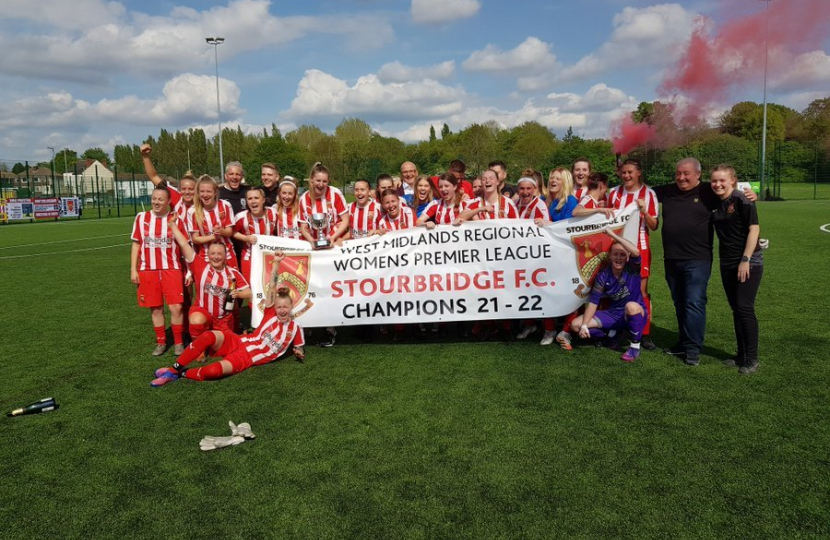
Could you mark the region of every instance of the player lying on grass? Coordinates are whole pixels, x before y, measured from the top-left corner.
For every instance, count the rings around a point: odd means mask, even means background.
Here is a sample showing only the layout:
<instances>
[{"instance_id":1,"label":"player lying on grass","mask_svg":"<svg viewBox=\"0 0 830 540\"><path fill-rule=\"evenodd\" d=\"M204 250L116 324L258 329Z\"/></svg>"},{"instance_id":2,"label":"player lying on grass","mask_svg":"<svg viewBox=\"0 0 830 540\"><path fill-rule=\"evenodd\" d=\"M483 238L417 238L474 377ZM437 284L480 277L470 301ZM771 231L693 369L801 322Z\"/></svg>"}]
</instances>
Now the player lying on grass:
<instances>
[{"instance_id":1,"label":"player lying on grass","mask_svg":"<svg viewBox=\"0 0 830 540\"><path fill-rule=\"evenodd\" d=\"M206 332L188 346L172 367L164 367L155 371L156 378L151 381L151 386L158 387L182 377L196 381L215 380L239 373L253 366L269 363L283 356L293 345L293 355L301 362L304 358L304 341L302 329L292 318L291 313L293 302L286 290L275 288L276 292L269 296L261 323L251 335L240 336L228 330ZM200 357L203 353L220 359L204 366L187 369L189 364ZM283 253L276 253L277 260L281 260Z\"/></svg>"},{"instance_id":2,"label":"player lying on grass","mask_svg":"<svg viewBox=\"0 0 830 540\"><path fill-rule=\"evenodd\" d=\"M640 285L640 254L636 246L608 228L605 233L615 241L610 248L608 262L597 274L583 315L577 316L572 322L572 329L584 339L605 337L609 331L629 329L631 337L631 344L621 357L624 362L633 362L640 354L640 343L646 318L646 309L643 303ZM609 300L607 309L598 310L598 305L603 298Z\"/></svg>"}]
</instances>

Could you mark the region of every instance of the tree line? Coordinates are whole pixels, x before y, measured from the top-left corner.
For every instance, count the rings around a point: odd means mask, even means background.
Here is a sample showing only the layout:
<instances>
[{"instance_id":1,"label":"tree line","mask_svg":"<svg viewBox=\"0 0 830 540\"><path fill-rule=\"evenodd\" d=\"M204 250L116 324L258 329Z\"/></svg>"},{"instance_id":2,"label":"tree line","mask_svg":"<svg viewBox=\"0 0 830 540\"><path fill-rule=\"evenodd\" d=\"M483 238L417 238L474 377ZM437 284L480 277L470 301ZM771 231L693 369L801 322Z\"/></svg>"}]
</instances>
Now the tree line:
<instances>
[{"instance_id":1,"label":"tree line","mask_svg":"<svg viewBox=\"0 0 830 540\"><path fill-rule=\"evenodd\" d=\"M304 179L314 163L320 161L328 167L336 184L342 185L361 178L373 179L380 173L396 174L402 162L412 160L423 174L440 174L452 159L463 159L470 174L478 174L491 160L500 159L506 163L514 183L521 170L529 167L546 172L558 166L567 166L578 157L590 158L596 170L612 175L616 167L611 140L579 138L571 128L560 138L538 122L530 121L507 130L494 121L470 125L454 133L446 123L440 126L440 138L433 125L427 140L409 144L374 132L366 121L356 118L345 118L330 135L314 125L303 125L283 135L275 125L258 133L244 133L240 126L223 128L222 137L224 162L240 161L250 182L258 181L260 165L265 162L276 162L282 174ZM722 115L714 125L677 119L671 106L658 102L642 102L632 116L634 122L651 124L656 133L654 140L637 147L627 157L640 158L650 183L659 184L673 180L675 162L684 156L695 156L707 165L725 162L732 163L744 178L758 175L763 109L759 103L739 102ZM814 101L802 112L777 104L767 105L768 177L777 174L782 181L809 181L818 170L821 178L830 180L830 96ZM145 139L154 147L153 155L158 172L179 178L189 169L195 174L218 175L220 167L218 137L208 137L202 129L172 132L162 128L157 136ZM89 148L79 156L73 150L63 150L55 156L55 172L73 171L77 159L97 159L115 164L119 172L143 173L139 144L115 146L113 160L100 148Z\"/></svg>"}]
</instances>

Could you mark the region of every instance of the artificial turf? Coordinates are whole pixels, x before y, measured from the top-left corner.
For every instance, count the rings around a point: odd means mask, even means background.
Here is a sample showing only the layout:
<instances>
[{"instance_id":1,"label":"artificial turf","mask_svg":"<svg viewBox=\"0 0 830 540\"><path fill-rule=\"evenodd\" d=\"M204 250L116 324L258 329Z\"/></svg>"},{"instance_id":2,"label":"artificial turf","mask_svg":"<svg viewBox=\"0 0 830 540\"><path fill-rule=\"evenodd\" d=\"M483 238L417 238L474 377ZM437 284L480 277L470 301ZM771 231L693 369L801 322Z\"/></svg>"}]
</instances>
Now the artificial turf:
<instances>
[{"instance_id":1,"label":"artificial turf","mask_svg":"<svg viewBox=\"0 0 830 540\"><path fill-rule=\"evenodd\" d=\"M828 201L760 203L762 235L771 241L757 307L761 326L760 372L743 377L720 363L734 353L733 330L716 263L709 289L707 345L700 367L691 368L660 352L644 352L633 366L619 362L619 352L580 346L570 353L538 345L539 334L520 343L468 343L445 339L427 343L363 343L347 334L333 349L309 348L306 364L286 360L213 383L180 381L155 390L148 385L154 368L172 360L151 358L153 339L147 310L138 309L128 275L130 218L0 226L3 325L0 334L0 407L7 410L52 395L62 408L42 415L0 419L0 538L27 538L817 538L830 536L830 445L827 306L830 235L818 229L830 220ZM654 339L663 347L674 343L677 328L663 275L659 238L653 238L656 254L651 287L655 309ZM258 439L217 452L199 452L198 441L205 435L227 435L227 420L250 422Z\"/></svg>"}]
</instances>

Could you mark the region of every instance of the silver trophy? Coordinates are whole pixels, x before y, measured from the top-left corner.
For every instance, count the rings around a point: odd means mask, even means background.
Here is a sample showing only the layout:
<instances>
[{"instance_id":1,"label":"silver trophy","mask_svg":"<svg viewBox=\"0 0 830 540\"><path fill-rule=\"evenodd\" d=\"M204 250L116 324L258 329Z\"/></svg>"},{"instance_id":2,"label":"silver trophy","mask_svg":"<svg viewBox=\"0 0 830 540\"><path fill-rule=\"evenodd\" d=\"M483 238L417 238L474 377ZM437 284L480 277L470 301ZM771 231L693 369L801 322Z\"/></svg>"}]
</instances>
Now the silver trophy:
<instances>
[{"instance_id":1,"label":"silver trophy","mask_svg":"<svg viewBox=\"0 0 830 540\"><path fill-rule=\"evenodd\" d=\"M322 249L330 247L331 243L323 231L328 228L330 220L330 214L326 213L313 213L310 217L310 225L317 230L317 239L314 243L315 248Z\"/></svg>"}]
</instances>

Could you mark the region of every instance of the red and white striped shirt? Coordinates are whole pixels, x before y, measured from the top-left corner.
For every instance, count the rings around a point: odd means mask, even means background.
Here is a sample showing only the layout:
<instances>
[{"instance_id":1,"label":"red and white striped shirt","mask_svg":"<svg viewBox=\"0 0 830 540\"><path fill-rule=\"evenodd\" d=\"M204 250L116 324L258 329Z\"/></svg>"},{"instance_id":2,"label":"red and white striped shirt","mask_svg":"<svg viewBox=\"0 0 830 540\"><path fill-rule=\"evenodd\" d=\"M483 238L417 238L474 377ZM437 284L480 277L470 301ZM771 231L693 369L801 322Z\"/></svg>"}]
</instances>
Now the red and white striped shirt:
<instances>
[{"instance_id":1,"label":"red and white striped shirt","mask_svg":"<svg viewBox=\"0 0 830 540\"><path fill-rule=\"evenodd\" d=\"M518 211L512 200L509 197L499 196L498 208L488 212L480 212L476 214L477 220L502 219L508 218L513 219L518 218ZM465 200L465 210L474 210L484 207L487 203L480 198Z\"/></svg>"},{"instance_id":2,"label":"red and white striped shirt","mask_svg":"<svg viewBox=\"0 0 830 540\"><path fill-rule=\"evenodd\" d=\"M230 204L228 201L219 199L213 210L203 210L204 219L201 225L197 223L195 215L195 208L191 207L188 211L187 216L187 228L191 235L208 236L213 233L213 229L218 227L223 228L233 226L234 213ZM223 236L216 238L225 245L227 253L226 259L233 259L235 256L230 238ZM196 244L198 257L208 263L208 249L210 244Z\"/></svg>"},{"instance_id":3,"label":"red and white striped shirt","mask_svg":"<svg viewBox=\"0 0 830 540\"><path fill-rule=\"evenodd\" d=\"M151 211L147 211L138 214L135 219L131 239L139 244L140 248L139 257L139 270L181 270L179 262L180 256L179 247L172 232L169 228L169 213L162 217L158 217Z\"/></svg>"},{"instance_id":4,"label":"red and white striped shirt","mask_svg":"<svg viewBox=\"0 0 830 540\"><path fill-rule=\"evenodd\" d=\"M192 207L193 203L189 205L185 203L180 192L175 187L168 185L167 188L169 192L171 209L176 213L179 218L186 219L187 211Z\"/></svg>"},{"instance_id":5,"label":"red and white striped shirt","mask_svg":"<svg viewBox=\"0 0 830 540\"><path fill-rule=\"evenodd\" d=\"M250 285L240 271L227 265L221 270L217 270L197 257L191 264L194 277L194 288L195 292L194 305L202 308L209 312L214 319L221 319L230 314L223 308L232 283L235 279L235 289L240 290L247 289Z\"/></svg>"},{"instance_id":6,"label":"red and white striped shirt","mask_svg":"<svg viewBox=\"0 0 830 540\"><path fill-rule=\"evenodd\" d=\"M591 195L587 194L579 200L579 205L586 209L594 209L604 207L602 203L596 200L591 196Z\"/></svg>"},{"instance_id":7,"label":"red and white striped shirt","mask_svg":"<svg viewBox=\"0 0 830 540\"><path fill-rule=\"evenodd\" d=\"M574 197L579 201L588 193L588 189L587 186L585 187L575 187Z\"/></svg>"},{"instance_id":8,"label":"red and white striped shirt","mask_svg":"<svg viewBox=\"0 0 830 540\"><path fill-rule=\"evenodd\" d=\"M382 212L380 204L376 201L370 199L366 205L361 208L356 201L349 204L348 208L350 224L350 234L352 239L363 238L369 236L369 233L376 228L377 222Z\"/></svg>"},{"instance_id":9,"label":"red and white striped shirt","mask_svg":"<svg viewBox=\"0 0 830 540\"><path fill-rule=\"evenodd\" d=\"M645 185L632 192L626 191L624 186L620 185L611 189L609 193L609 206L616 209L622 209L632 204L636 204L639 199L645 199L645 212L656 219L659 215L659 211L658 200L655 192L649 187ZM649 230L646 224L644 216L641 216L639 233L638 238L638 249L643 250L649 249Z\"/></svg>"},{"instance_id":10,"label":"red and white striped shirt","mask_svg":"<svg viewBox=\"0 0 830 540\"><path fill-rule=\"evenodd\" d=\"M377 224L377 228L392 231L408 229L414 226L415 221L414 214L411 208L407 207L401 206L397 218L391 218L387 213L383 213Z\"/></svg>"},{"instance_id":11,"label":"red and white striped shirt","mask_svg":"<svg viewBox=\"0 0 830 540\"><path fill-rule=\"evenodd\" d=\"M324 197L317 199L312 199L310 191L305 192L300 199L300 222L309 223L310 233L314 239L318 239L318 232L316 228L310 225L310 219L312 214L317 213L327 213L330 217L328 227L322 231L325 236L331 236L334 232L342 214L347 212L347 208L346 201L341 191L335 187L328 186Z\"/></svg>"},{"instance_id":12,"label":"red and white striped shirt","mask_svg":"<svg viewBox=\"0 0 830 540\"><path fill-rule=\"evenodd\" d=\"M274 234L279 237L302 240L303 238L300 228L300 212L295 214L291 208L287 208L280 213L276 210L276 206L271 207L275 210L276 220L276 228Z\"/></svg>"},{"instance_id":13,"label":"red and white striped shirt","mask_svg":"<svg viewBox=\"0 0 830 540\"><path fill-rule=\"evenodd\" d=\"M285 323L280 322L273 307L265 309L262 321L253 333L241 338L243 345L249 354L254 364L263 364L275 360L284 354L290 346L299 347L305 345L302 329L293 319Z\"/></svg>"},{"instance_id":14,"label":"red and white striped shirt","mask_svg":"<svg viewBox=\"0 0 830 540\"><path fill-rule=\"evenodd\" d=\"M273 234L273 230L276 222L276 211L271 207L265 209L264 215L260 217L254 217L248 209L235 215L234 231L247 236L252 235L262 236L265 235L269 236ZM242 260L250 260L251 252L251 246L245 243L241 254Z\"/></svg>"},{"instance_id":15,"label":"red and white striped shirt","mask_svg":"<svg viewBox=\"0 0 830 540\"><path fill-rule=\"evenodd\" d=\"M452 224L456 219L462 208L457 208L452 205L453 204L447 205L443 199L435 199L423 211L422 216L425 215L434 220L437 225Z\"/></svg>"},{"instance_id":16,"label":"red and white striped shirt","mask_svg":"<svg viewBox=\"0 0 830 540\"><path fill-rule=\"evenodd\" d=\"M534 197L527 205L523 205L520 198L519 202L517 206L518 215L520 219L535 219L539 218L544 219L548 219L549 213L544 201L538 197Z\"/></svg>"}]
</instances>

